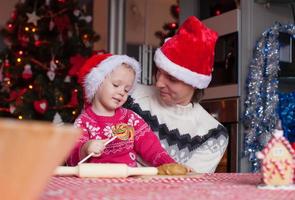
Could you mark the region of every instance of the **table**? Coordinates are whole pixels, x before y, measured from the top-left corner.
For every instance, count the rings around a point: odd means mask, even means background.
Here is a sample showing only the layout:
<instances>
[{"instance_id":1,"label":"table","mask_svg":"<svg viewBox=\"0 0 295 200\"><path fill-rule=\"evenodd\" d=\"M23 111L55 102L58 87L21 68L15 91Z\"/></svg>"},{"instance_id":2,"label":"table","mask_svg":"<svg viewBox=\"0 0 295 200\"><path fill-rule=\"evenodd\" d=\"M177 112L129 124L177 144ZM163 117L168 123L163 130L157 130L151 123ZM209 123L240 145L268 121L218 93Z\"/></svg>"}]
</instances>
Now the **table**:
<instances>
[{"instance_id":1,"label":"table","mask_svg":"<svg viewBox=\"0 0 295 200\"><path fill-rule=\"evenodd\" d=\"M42 200L54 199L54 200L63 199L100 199L104 200L115 199L138 200L143 199L158 200L175 200L173 199L187 200L191 199L198 200L214 200L218 199L225 200L267 200L284 199L288 200L295 199L295 190L270 190L258 189L257 187L261 182L261 174L241 173L216 173L214 174L205 174L201 176L191 177L179 177L159 178L155 177L149 178L140 177L118 178L105 179L95 178L60 177L52 177L49 182L41 197Z\"/></svg>"}]
</instances>

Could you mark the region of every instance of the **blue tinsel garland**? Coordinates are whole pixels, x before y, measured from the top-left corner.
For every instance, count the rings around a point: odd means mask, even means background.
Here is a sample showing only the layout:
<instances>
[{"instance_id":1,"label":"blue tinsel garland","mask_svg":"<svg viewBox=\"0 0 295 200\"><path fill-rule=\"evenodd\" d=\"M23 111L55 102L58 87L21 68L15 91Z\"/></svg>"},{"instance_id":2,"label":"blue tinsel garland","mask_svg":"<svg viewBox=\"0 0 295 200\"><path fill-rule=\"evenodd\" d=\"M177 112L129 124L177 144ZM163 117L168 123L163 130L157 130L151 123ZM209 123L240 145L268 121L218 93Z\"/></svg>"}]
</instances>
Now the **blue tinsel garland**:
<instances>
[{"instance_id":1,"label":"blue tinsel garland","mask_svg":"<svg viewBox=\"0 0 295 200\"><path fill-rule=\"evenodd\" d=\"M292 93L279 93L279 101L278 110L279 116L282 122L282 127L284 132L284 136L291 142L295 142L295 92L290 92Z\"/></svg>"},{"instance_id":2,"label":"blue tinsel garland","mask_svg":"<svg viewBox=\"0 0 295 200\"><path fill-rule=\"evenodd\" d=\"M278 101L279 101L278 92L278 72L280 68L279 63L279 49L280 47L278 39L279 33L282 32L287 33L294 38L295 31L294 24L282 25L276 22L276 24L264 32L256 45L253 59L249 67L249 72L247 82L247 94L245 102L245 108L244 123L246 132L244 141L245 145L245 149L244 151L245 155L249 157L249 161L251 165L251 171L256 172L260 170L259 161L255 154L263 148L270 138L271 134L277 123L279 118L277 111Z\"/></svg>"}]
</instances>

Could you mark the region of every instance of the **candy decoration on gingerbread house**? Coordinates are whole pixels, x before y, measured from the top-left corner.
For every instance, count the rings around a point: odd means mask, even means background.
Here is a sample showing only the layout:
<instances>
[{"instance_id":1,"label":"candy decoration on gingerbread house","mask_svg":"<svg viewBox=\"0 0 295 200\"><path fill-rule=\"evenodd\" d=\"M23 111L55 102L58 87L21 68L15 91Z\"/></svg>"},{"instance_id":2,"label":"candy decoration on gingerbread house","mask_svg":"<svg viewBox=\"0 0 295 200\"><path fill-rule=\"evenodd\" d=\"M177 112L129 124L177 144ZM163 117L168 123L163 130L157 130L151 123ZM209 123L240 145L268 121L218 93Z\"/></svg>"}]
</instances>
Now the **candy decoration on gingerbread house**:
<instances>
[{"instance_id":1,"label":"candy decoration on gingerbread house","mask_svg":"<svg viewBox=\"0 0 295 200\"><path fill-rule=\"evenodd\" d=\"M262 159L261 171L263 176L263 180L264 184L274 186L281 186L292 185L293 183L295 155L293 148L287 140L283 135L283 130L275 130L273 136L267 144L264 149L256 154L259 159Z\"/></svg>"}]
</instances>

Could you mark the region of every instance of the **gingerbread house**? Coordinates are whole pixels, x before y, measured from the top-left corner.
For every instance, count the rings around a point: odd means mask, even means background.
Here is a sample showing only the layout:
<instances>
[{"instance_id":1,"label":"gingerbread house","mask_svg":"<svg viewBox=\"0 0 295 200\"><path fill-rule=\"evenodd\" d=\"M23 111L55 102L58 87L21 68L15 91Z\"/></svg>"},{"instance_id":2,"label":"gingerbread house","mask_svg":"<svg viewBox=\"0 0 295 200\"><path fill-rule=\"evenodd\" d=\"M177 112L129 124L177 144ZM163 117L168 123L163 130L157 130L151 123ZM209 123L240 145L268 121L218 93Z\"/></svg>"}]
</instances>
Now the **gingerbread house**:
<instances>
[{"instance_id":1,"label":"gingerbread house","mask_svg":"<svg viewBox=\"0 0 295 200\"><path fill-rule=\"evenodd\" d=\"M263 181L265 185L280 186L289 185L293 184L294 168L295 154L293 148L283 135L283 130L275 130L272 137L263 150L257 153L257 157L262 160L261 170L263 177Z\"/></svg>"}]
</instances>

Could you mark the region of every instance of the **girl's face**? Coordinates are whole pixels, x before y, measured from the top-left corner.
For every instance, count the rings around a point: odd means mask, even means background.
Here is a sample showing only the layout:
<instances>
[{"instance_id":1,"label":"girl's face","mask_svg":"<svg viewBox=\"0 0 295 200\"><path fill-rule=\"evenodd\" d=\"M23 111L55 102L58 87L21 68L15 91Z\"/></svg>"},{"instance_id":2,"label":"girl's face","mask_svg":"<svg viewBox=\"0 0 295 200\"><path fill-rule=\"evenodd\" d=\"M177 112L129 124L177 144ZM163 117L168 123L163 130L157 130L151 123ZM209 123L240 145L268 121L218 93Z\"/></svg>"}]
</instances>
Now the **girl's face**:
<instances>
[{"instance_id":1,"label":"girl's face","mask_svg":"<svg viewBox=\"0 0 295 200\"><path fill-rule=\"evenodd\" d=\"M186 105L190 103L195 90L192 86L185 83L184 82L177 79L170 75L166 72L161 69L157 68L156 79L156 87L158 88L161 102L162 102L167 105L172 106L177 104L182 105Z\"/></svg>"},{"instance_id":2,"label":"girl's face","mask_svg":"<svg viewBox=\"0 0 295 200\"><path fill-rule=\"evenodd\" d=\"M109 116L113 115L115 110L120 107L127 101L128 93L131 89L135 80L135 73L133 69L129 66L122 64L122 65L113 70L110 74L106 76L106 77L98 89L96 93L93 101L94 111L98 114L102 115Z\"/></svg>"}]
</instances>

